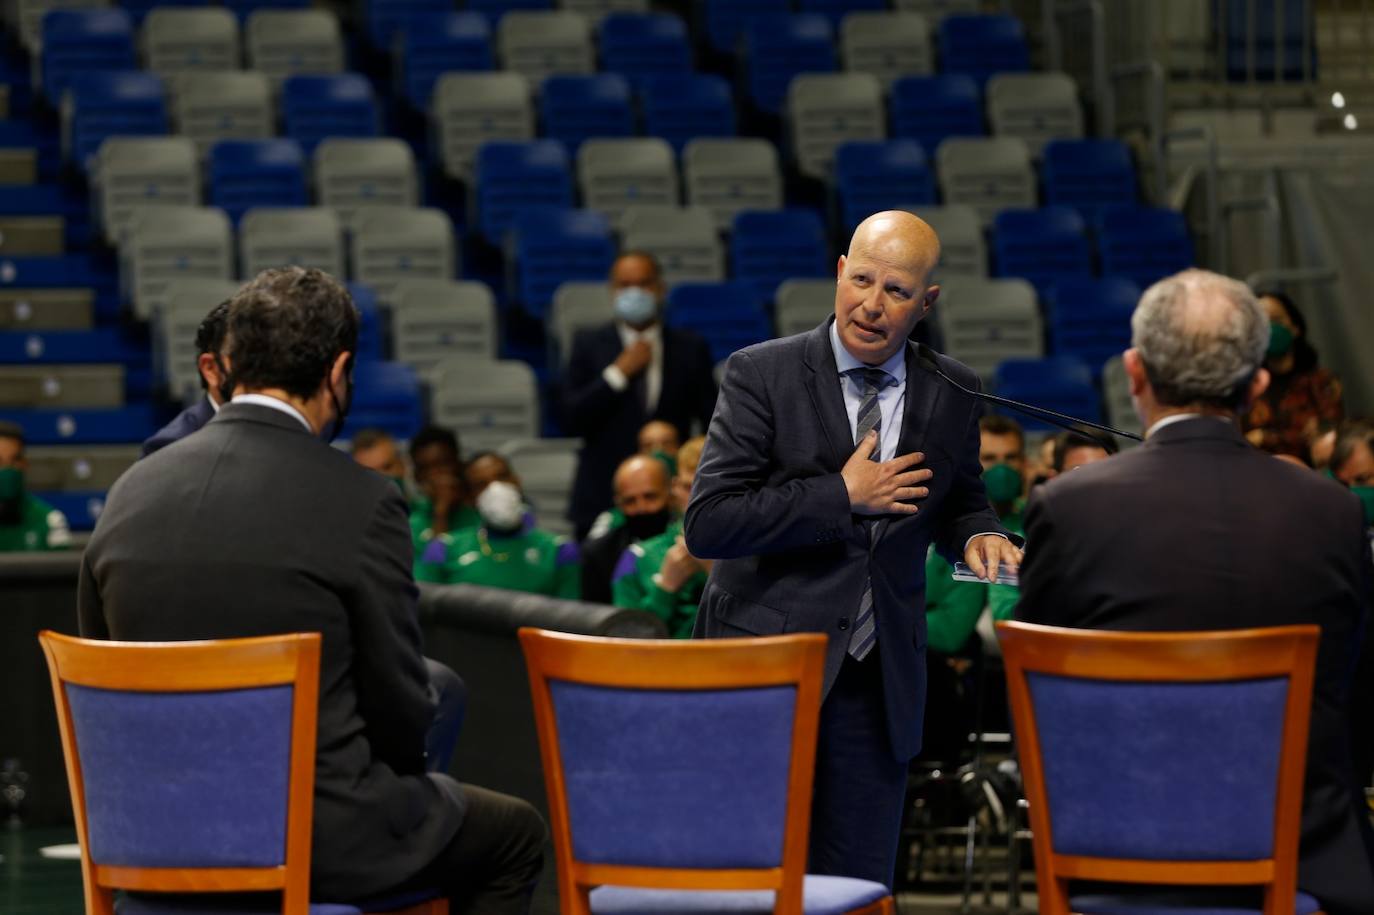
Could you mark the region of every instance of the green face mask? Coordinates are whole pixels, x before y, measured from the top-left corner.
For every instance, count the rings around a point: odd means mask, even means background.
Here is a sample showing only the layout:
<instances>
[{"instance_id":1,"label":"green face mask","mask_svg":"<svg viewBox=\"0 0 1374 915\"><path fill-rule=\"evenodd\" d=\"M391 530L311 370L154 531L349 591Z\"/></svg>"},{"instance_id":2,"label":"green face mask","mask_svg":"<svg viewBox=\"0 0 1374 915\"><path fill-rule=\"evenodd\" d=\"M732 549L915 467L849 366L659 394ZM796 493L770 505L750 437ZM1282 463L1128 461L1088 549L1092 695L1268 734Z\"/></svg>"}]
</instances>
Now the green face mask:
<instances>
[{"instance_id":1,"label":"green face mask","mask_svg":"<svg viewBox=\"0 0 1374 915\"><path fill-rule=\"evenodd\" d=\"M677 474L676 456L661 450L657 450L652 453L652 456L664 464L667 469L668 473L670 479Z\"/></svg>"},{"instance_id":2,"label":"green face mask","mask_svg":"<svg viewBox=\"0 0 1374 915\"><path fill-rule=\"evenodd\" d=\"M1005 463L999 463L988 468L982 475L990 503L1003 504L1011 502L1020 496L1022 489L1022 476L1016 469Z\"/></svg>"},{"instance_id":3,"label":"green face mask","mask_svg":"<svg viewBox=\"0 0 1374 915\"><path fill-rule=\"evenodd\" d=\"M1267 356L1271 358L1283 357L1291 350L1294 339L1293 333L1284 325L1277 322L1271 322L1271 333L1267 351Z\"/></svg>"},{"instance_id":4,"label":"green face mask","mask_svg":"<svg viewBox=\"0 0 1374 915\"><path fill-rule=\"evenodd\" d=\"M12 501L17 500L23 496L25 489L24 472L18 468L12 467L0 468L0 502Z\"/></svg>"},{"instance_id":5,"label":"green face mask","mask_svg":"<svg viewBox=\"0 0 1374 915\"><path fill-rule=\"evenodd\" d=\"M1363 506L1365 522L1367 526L1374 526L1374 486L1352 486L1351 490L1361 501Z\"/></svg>"}]
</instances>

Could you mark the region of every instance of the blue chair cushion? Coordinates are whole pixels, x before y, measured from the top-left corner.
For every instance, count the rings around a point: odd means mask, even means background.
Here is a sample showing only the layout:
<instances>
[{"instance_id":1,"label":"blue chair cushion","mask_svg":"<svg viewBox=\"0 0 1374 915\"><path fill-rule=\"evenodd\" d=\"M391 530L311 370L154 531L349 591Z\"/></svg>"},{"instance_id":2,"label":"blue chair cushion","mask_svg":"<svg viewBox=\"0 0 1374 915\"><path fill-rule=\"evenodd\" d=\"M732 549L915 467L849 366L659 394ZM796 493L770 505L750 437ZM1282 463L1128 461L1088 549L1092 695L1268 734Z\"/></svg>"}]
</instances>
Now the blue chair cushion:
<instances>
[{"instance_id":1,"label":"blue chair cushion","mask_svg":"<svg viewBox=\"0 0 1374 915\"><path fill-rule=\"evenodd\" d=\"M124 894L116 900L115 915L270 915L282 911L279 893L227 894L140 894ZM352 905L311 903L308 915L362 915L362 910Z\"/></svg>"},{"instance_id":2,"label":"blue chair cushion","mask_svg":"<svg viewBox=\"0 0 1374 915\"><path fill-rule=\"evenodd\" d=\"M591 910L598 915L669 915L676 912L685 915L714 915L718 913L740 913L746 915L772 915L775 895L772 891L694 891L645 889L610 886L601 886L590 893ZM888 889L880 883L845 877L808 875L804 879L803 911L808 915L837 915L870 905L889 895Z\"/></svg>"},{"instance_id":3,"label":"blue chair cushion","mask_svg":"<svg viewBox=\"0 0 1374 915\"><path fill-rule=\"evenodd\" d=\"M1258 891L1248 888L1238 890L1230 888L1196 888L1172 889L1161 890L1142 890L1116 894L1096 893L1070 896L1070 910L1081 915L1261 915L1262 905ZM1295 915L1312 915L1320 910L1319 901L1300 891L1296 896Z\"/></svg>"}]
</instances>

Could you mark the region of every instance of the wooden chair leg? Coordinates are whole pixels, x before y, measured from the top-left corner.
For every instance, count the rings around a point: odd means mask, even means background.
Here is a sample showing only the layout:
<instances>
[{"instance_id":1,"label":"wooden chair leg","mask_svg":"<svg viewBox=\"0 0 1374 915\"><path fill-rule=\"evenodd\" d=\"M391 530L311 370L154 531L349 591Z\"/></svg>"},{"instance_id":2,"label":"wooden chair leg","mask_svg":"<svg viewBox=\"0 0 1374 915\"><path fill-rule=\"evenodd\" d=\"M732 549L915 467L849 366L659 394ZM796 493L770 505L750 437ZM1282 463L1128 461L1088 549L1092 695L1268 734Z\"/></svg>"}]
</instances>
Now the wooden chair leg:
<instances>
[{"instance_id":1,"label":"wooden chair leg","mask_svg":"<svg viewBox=\"0 0 1374 915\"><path fill-rule=\"evenodd\" d=\"M869 905L847 912L846 915L894 915L895 911L894 896L888 895Z\"/></svg>"}]
</instances>

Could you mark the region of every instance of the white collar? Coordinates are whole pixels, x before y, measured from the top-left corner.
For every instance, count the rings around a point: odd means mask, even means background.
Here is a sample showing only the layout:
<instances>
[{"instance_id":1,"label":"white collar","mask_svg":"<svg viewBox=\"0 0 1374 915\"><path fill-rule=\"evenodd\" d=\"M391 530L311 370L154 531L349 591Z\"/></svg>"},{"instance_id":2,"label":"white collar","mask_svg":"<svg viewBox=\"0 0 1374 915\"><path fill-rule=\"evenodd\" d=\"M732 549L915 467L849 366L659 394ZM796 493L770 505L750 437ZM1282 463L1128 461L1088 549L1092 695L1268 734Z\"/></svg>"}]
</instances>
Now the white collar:
<instances>
[{"instance_id":1,"label":"white collar","mask_svg":"<svg viewBox=\"0 0 1374 915\"><path fill-rule=\"evenodd\" d=\"M308 420L297 408L283 400L266 395L250 393L237 395L232 398L231 403L238 403L255 405L270 408L294 417L312 435L316 434Z\"/></svg>"},{"instance_id":2,"label":"white collar","mask_svg":"<svg viewBox=\"0 0 1374 915\"><path fill-rule=\"evenodd\" d=\"M641 340L645 340L652 344L658 344L661 339L661 321L657 320L642 330L635 329L623 321L616 321L616 326L622 342L626 345Z\"/></svg>"},{"instance_id":3,"label":"white collar","mask_svg":"<svg viewBox=\"0 0 1374 915\"><path fill-rule=\"evenodd\" d=\"M211 405L213 413L216 414L218 413L221 407L214 399L207 394L206 397L207 402Z\"/></svg>"},{"instance_id":4,"label":"white collar","mask_svg":"<svg viewBox=\"0 0 1374 915\"><path fill-rule=\"evenodd\" d=\"M830 325L830 340L836 361L838 372L842 376L847 372L857 369L872 368L853 356L842 343L839 337L836 322L832 321ZM906 346L904 345L885 362L877 367L893 377L898 385L904 384L906 377Z\"/></svg>"},{"instance_id":5,"label":"white collar","mask_svg":"<svg viewBox=\"0 0 1374 915\"><path fill-rule=\"evenodd\" d=\"M1207 418L1228 423L1232 422L1232 417L1196 412L1171 414L1160 419L1150 426L1145 433L1145 438L1147 439L1163 428L1183 421L1200 418Z\"/></svg>"}]
</instances>

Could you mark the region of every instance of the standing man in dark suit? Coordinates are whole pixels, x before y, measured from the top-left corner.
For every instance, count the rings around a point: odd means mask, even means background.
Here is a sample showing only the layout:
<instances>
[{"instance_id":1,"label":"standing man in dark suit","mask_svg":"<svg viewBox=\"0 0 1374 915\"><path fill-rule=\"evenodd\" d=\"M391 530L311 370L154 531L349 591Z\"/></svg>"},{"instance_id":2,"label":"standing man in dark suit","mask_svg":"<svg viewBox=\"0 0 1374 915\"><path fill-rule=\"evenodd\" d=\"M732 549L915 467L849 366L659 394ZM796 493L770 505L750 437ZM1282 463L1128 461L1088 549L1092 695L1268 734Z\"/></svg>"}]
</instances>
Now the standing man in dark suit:
<instances>
[{"instance_id":1,"label":"standing man in dark suit","mask_svg":"<svg viewBox=\"0 0 1374 915\"><path fill-rule=\"evenodd\" d=\"M838 265L835 316L809 333L748 347L730 358L685 518L686 547L694 557L716 560L702 598L694 634L706 637L821 632L829 636L814 792L809 867L811 871L892 883L909 759L921 749L925 685L924 567L927 548L933 539L944 554L992 577L999 566L1015 567L1021 557L987 501L979 458L979 402L938 377L935 364L921 357L907 335L928 313L940 290L927 282L939 256L939 240L927 224L907 212L877 213L859 226ZM972 389L979 380L966 366L937 355L939 369Z\"/></svg>"},{"instance_id":2,"label":"standing man in dark suit","mask_svg":"<svg viewBox=\"0 0 1374 915\"><path fill-rule=\"evenodd\" d=\"M349 902L387 891L437 885L461 912L524 913L542 865L543 822L527 803L426 771L426 738L436 714L421 653L406 508L398 488L327 444L347 414L359 317L344 287L320 271L292 267L266 271L236 295L230 308L228 367L235 396L202 431L136 464L115 484L83 561L79 591L80 628L85 636L144 641L243 637L300 631L323 633L312 858L312 899Z\"/></svg>"},{"instance_id":3,"label":"standing man in dark suit","mask_svg":"<svg viewBox=\"0 0 1374 915\"><path fill-rule=\"evenodd\" d=\"M1132 347L1123 356L1132 396L1147 432L1145 445L1056 478L1035 490L1026 515L1027 546L1017 618L1047 625L1130 631L1214 630L1316 623L1322 629L1313 697L1298 883L1332 915L1374 912L1374 853L1365 806L1352 776L1346 690L1362 638L1369 594L1370 566L1359 501L1331 481L1252 448L1239 431L1239 416L1265 388L1269 322L1250 290L1239 282L1200 270L1190 270L1159 282L1145 292L1132 318Z\"/></svg>"},{"instance_id":4,"label":"standing man in dark suit","mask_svg":"<svg viewBox=\"0 0 1374 915\"><path fill-rule=\"evenodd\" d=\"M650 420L665 420L678 428L681 441L689 437L694 420L704 427L709 422L717 394L707 342L692 332L662 325L663 284L659 266L650 254L628 251L617 258L609 274L615 321L579 332L574 339L565 378L563 399L567 432L584 438L568 511L579 539L583 539L599 513L612 505L612 475L621 461L638 451L638 431Z\"/></svg>"},{"instance_id":5,"label":"standing man in dark suit","mask_svg":"<svg viewBox=\"0 0 1374 915\"><path fill-rule=\"evenodd\" d=\"M223 302L216 306L199 325L196 332L197 369L205 396L184 410L144 442L140 456L144 457L202 428L218 411L224 397L220 389L224 379L222 355L224 348L229 302Z\"/></svg>"}]
</instances>

